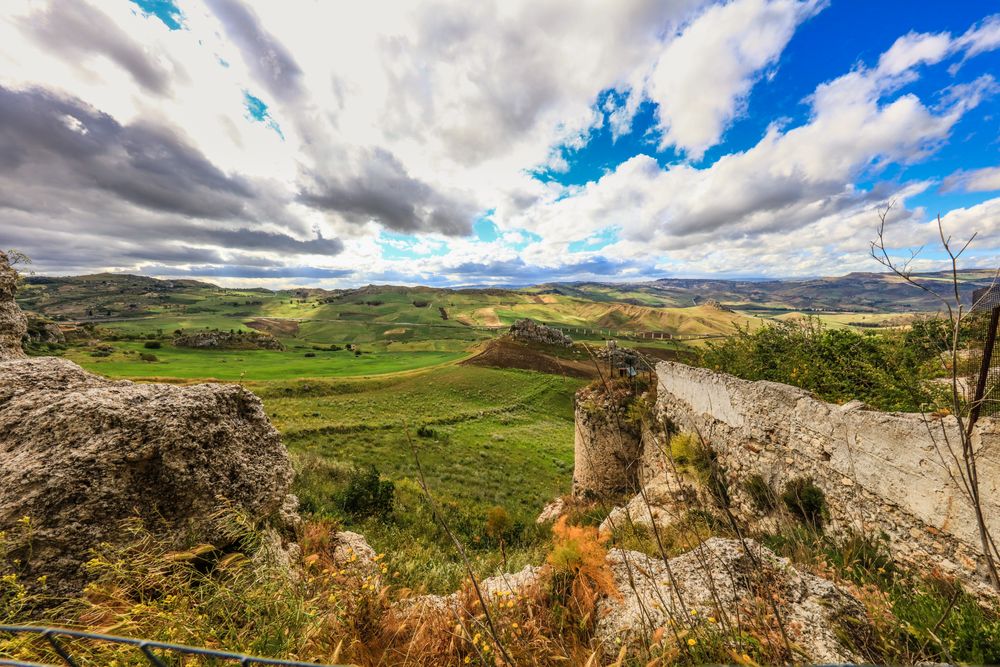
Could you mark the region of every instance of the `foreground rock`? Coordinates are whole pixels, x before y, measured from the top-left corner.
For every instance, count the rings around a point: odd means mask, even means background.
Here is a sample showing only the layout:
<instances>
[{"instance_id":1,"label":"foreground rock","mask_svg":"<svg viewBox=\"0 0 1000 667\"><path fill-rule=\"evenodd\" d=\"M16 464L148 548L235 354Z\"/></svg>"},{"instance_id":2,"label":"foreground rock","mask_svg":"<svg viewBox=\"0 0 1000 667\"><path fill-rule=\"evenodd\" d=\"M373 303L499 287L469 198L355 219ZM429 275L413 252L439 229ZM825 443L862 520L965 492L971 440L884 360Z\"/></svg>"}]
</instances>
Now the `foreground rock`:
<instances>
[{"instance_id":1,"label":"foreground rock","mask_svg":"<svg viewBox=\"0 0 1000 667\"><path fill-rule=\"evenodd\" d=\"M0 250L0 361L25 357L21 344L22 338L27 334L27 321L24 314L14 301L14 295L17 289L18 275L9 264L7 256L4 252Z\"/></svg>"},{"instance_id":2,"label":"foreground rock","mask_svg":"<svg viewBox=\"0 0 1000 667\"><path fill-rule=\"evenodd\" d=\"M101 544L122 545L131 537L121 524L135 516L168 547L180 548L196 540L225 549L236 548L222 515L237 511L262 527L266 543L262 552L288 556L296 550L287 538L295 530L297 501L288 493L293 474L287 452L256 396L237 385L208 384L185 387L106 380L66 360L46 357L24 358L21 341L27 329L24 316L14 301L18 275L0 252L0 532L6 533L2 546L5 566L14 566L26 586L35 587L41 577L48 582L46 592L53 596L77 594L87 580L84 565Z\"/></svg>"},{"instance_id":3,"label":"foreground rock","mask_svg":"<svg viewBox=\"0 0 1000 667\"><path fill-rule=\"evenodd\" d=\"M516 340L523 342L562 346L569 347L573 345L573 340L559 330L539 323L530 319L522 319L515 322L510 328L507 335Z\"/></svg>"},{"instance_id":4,"label":"foreground rock","mask_svg":"<svg viewBox=\"0 0 1000 667\"><path fill-rule=\"evenodd\" d=\"M540 512L536 519L536 524L543 525L541 524L553 523L562 516L566 509L566 502L564 498L559 497L547 504Z\"/></svg>"},{"instance_id":5,"label":"foreground rock","mask_svg":"<svg viewBox=\"0 0 1000 667\"><path fill-rule=\"evenodd\" d=\"M736 621L738 613L744 625L756 618L774 618L767 598L776 600L791 642L805 653L796 659L817 663L861 662L854 647L845 645L841 637L870 624L861 602L831 582L793 568L787 561L752 540L746 540L746 551L738 540L711 538L692 551L669 560L669 570L664 562L634 551L614 550L607 555L621 598L609 597L598 603L596 636L608 653L616 654L620 642L636 647L672 619L683 627L690 623L709 623L708 616L720 624Z\"/></svg>"}]
</instances>

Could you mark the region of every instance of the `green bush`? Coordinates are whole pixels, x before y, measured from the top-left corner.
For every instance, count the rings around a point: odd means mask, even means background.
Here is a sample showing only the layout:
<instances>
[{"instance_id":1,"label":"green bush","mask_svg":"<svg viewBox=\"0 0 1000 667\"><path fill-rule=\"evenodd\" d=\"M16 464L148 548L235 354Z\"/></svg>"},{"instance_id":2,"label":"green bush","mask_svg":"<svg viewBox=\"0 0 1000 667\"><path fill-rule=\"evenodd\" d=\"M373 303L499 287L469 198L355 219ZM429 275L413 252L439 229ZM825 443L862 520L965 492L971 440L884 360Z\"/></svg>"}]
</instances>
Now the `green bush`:
<instances>
[{"instance_id":1,"label":"green bush","mask_svg":"<svg viewBox=\"0 0 1000 667\"><path fill-rule=\"evenodd\" d=\"M393 512L395 492L395 486L392 481L382 479L374 464L367 467L356 467L352 469L348 476L347 486L342 495L340 504L344 512L356 519L367 517L387 518Z\"/></svg>"},{"instance_id":2,"label":"green bush","mask_svg":"<svg viewBox=\"0 0 1000 667\"><path fill-rule=\"evenodd\" d=\"M417 436L423 438L434 438L437 436L437 432L429 426L425 425L420 425L416 431Z\"/></svg>"},{"instance_id":3,"label":"green bush","mask_svg":"<svg viewBox=\"0 0 1000 667\"><path fill-rule=\"evenodd\" d=\"M782 500L789 512L807 525L818 530L822 529L826 512L827 512L825 494L814 482L812 478L806 477L800 477L789 480L785 485L782 495Z\"/></svg>"},{"instance_id":4,"label":"green bush","mask_svg":"<svg viewBox=\"0 0 1000 667\"><path fill-rule=\"evenodd\" d=\"M146 349L160 349L162 346L161 341L151 340L144 343L143 347Z\"/></svg>"},{"instance_id":5,"label":"green bush","mask_svg":"<svg viewBox=\"0 0 1000 667\"><path fill-rule=\"evenodd\" d=\"M708 344L699 362L706 367L750 380L766 380L799 386L828 401L842 403L857 399L881 410L918 411L941 398L941 389L929 385L925 380L942 372L937 356L943 327L934 320L920 320L907 332L858 332L848 329L826 329L816 320L810 319L803 323L773 322L754 331L742 329L723 342Z\"/></svg>"},{"instance_id":6,"label":"green bush","mask_svg":"<svg viewBox=\"0 0 1000 667\"><path fill-rule=\"evenodd\" d=\"M509 541L513 536L515 525L510 515L505 508L498 506L494 506L487 511L485 527L486 536L496 542L503 540Z\"/></svg>"}]
</instances>

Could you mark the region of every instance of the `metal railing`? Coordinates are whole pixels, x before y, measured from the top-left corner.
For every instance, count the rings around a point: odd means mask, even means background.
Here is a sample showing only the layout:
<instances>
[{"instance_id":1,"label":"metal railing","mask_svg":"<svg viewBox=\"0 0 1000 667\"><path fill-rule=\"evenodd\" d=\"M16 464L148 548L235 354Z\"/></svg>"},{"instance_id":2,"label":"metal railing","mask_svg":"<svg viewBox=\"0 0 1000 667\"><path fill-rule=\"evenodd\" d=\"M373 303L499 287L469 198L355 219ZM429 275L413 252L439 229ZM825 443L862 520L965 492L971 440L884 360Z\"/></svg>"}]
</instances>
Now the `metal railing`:
<instances>
[{"instance_id":1,"label":"metal railing","mask_svg":"<svg viewBox=\"0 0 1000 667\"><path fill-rule=\"evenodd\" d=\"M81 664L74 659L69 645L59 640L60 637L66 638L83 639L132 647L140 653L151 666L158 667L167 667L168 662L177 664L161 653L176 656L196 656L226 662L235 662L243 666L259 665L293 667L335 667L318 663L285 660L250 656L242 654L190 646L58 628L36 626L0 625L0 634L32 634L41 636L59 657L64 667L80 667ZM14 660L0 656L0 666L33 667L52 667L52 665L41 665L37 663Z\"/></svg>"}]
</instances>

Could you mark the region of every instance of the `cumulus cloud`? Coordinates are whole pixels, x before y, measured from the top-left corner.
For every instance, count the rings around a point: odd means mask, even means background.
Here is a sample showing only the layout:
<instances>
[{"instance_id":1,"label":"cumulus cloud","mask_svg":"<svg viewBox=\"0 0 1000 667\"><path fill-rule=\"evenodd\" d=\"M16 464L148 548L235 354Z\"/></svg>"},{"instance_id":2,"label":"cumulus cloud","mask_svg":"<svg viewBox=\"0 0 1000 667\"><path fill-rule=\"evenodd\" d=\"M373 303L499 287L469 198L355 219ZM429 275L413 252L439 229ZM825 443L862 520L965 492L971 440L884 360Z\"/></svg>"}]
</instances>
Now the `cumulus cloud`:
<instances>
[{"instance_id":1,"label":"cumulus cloud","mask_svg":"<svg viewBox=\"0 0 1000 667\"><path fill-rule=\"evenodd\" d=\"M968 171L960 171L951 175L944 180L941 187L943 192L953 192L957 191L970 192L986 192L1000 190L1000 166Z\"/></svg>"},{"instance_id":2,"label":"cumulus cloud","mask_svg":"<svg viewBox=\"0 0 1000 667\"><path fill-rule=\"evenodd\" d=\"M906 33L878 60L817 87L809 99L810 117L798 127L774 124L756 144L696 169L691 162L724 139L730 126L745 114L752 89L778 70L782 53L801 24L821 15L823 0L547 0L485 0L481 2L301 3L294 7L256 0L176 0L183 23L168 24L126 3L9 0L0 7L0 231L5 244L24 247L43 271L136 270L165 275L207 275L225 282L363 282L382 279L439 284L639 276L649 272L741 266L749 273L812 271L857 248L856 231L883 198L912 198L931 183L879 182L885 165L921 162L948 140L960 118L997 88L992 78L956 79L933 99L898 93L926 67L951 59L955 66L1000 44L1000 19L992 16L960 34ZM655 118L649 146L673 147L689 161L663 167L663 156L627 155L595 182L572 187L534 177L541 168L569 171L565 148L580 152L606 123L616 138L631 131L637 109L648 102ZM943 187L972 191L989 189L991 173L956 173ZM499 230L493 242L470 237L474 222L488 215ZM419 259L401 259L386 230L415 236L406 251ZM570 253L569 242L607 237L608 246ZM808 235L809 248L793 252L790 243ZM922 214L906 210L907 225ZM594 236L616 227L617 237Z\"/></svg>"},{"instance_id":3,"label":"cumulus cloud","mask_svg":"<svg viewBox=\"0 0 1000 667\"><path fill-rule=\"evenodd\" d=\"M856 70L817 87L810 99L811 113L809 122L787 130L772 125L759 143L747 150L726 155L704 169L681 163L664 168L652 157L638 154L598 180L536 204L514 221L548 239L581 240L610 225L619 227L621 241L603 250L615 257L656 249L664 253L664 266L676 261L757 274L777 270L796 274L814 267L804 260L798 268L780 256L790 247L781 237L817 250L837 235L811 233L816 226L850 228L850 220L872 220L876 205L890 198L902 199L929 187L926 182L903 187L886 182L863 190L853 184L863 176L876 177L883 166L892 163L910 164L926 157L946 140L958 120L996 87L990 76L974 82L939 108L931 109L910 93L885 100L905 71L894 67L887 76L883 58L877 68ZM848 243L857 258L863 260L865 243ZM909 59L915 66L921 59Z\"/></svg>"},{"instance_id":4,"label":"cumulus cloud","mask_svg":"<svg viewBox=\"0 0 1000 667\"><path fill-rule=\"evenodd\" d=\"M356 171L345 176L329 173L325 175L311 174L305 187L298 197L304 204L332 213L349 222L362 223L374 219L387 228L408 233L430 231L453 235L465 235L471 231L471 223L475 210L474 204L447 197L426 183L411 177L397 158L384 149L372 149L358 155Z\"/></svg>"},{"instance_id":5,"label":"cumulus cloud","mask_svg":"<svg viewBox=\"0 0 1000 667\"><path fill-rule=\"evenodd\" d=\"M87 62L101 56L107 57L128 72L137 84L150 92L163 95L169 91L171 72L162 60L149 53L106 15L97 10L84 0L74 2L53 4L19 20L21 29L33 34L37 40L52 52L57 53L75 65L85 66Z\"/></svg>"},{"instance_id":6,"label":"cumulus cloud","mask_svg":"<svg viewBox=\"0 0 1000 667\"><path fill-rule=\"evenodd\" d=\"M297 97L300 92L301 69L286 47L265 29L254 11L237 0L206 0L207 4L216 14L224 27L226 33L238 47L244 59L258 79L272 95L284 99Z\"/></svg>"},{"instance_id":7,"label":"cumulus cloud","mask_svg":"<svg viewBox=\"0 0 1000 667\"><path fill-rule=\"evenodd\" d=\"M774 64L800 23L815 14L824 4L818 0L736 0L727 4L712 6L690 23L676 39L670 41L659 57L645 84L643 94L658 105L657 116L662 133L661 147L676 146L695 158L700 158L706 149L716 144L733 118L740 113L751 88L766 67Z\"/></svg>"}]
</instances>

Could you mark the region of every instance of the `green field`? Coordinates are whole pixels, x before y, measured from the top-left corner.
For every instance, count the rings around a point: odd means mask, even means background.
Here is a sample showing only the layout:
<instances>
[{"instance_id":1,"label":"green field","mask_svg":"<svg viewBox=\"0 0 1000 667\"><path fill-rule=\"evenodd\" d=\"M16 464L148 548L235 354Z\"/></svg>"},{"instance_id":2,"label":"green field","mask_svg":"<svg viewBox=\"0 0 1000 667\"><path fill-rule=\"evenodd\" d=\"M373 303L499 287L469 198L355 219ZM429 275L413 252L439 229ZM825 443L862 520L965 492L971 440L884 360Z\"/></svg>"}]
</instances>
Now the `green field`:
<instances>
[{"instance_id":1,"label":"green field","mask_svg":"<svg viewBox=\"0 0 1000 667\"><path fill-rule=\"evenodd\" d=\"M115 351L109 357L93 357L87 348L70 348L64 355L91 371L112 377L143 379L163 378L261 381L305 377L367 376L411 370L454 361L466 356L465 352L443 351L373 351L357 356L346 349L335 352L322 350L294 349L283 351L257 350L199 350L165 345L160 349L146 350L140 342L114 342ZM150 363L139 358L140 353L152 353L158 360ZM316 356L306 358L307 352Z\"/></svg>"},{"instance_id":2,"label":"green field","mask_svg":"<svg viewBox=\"0 0 1000 667\"><path fill-rule=\"evenodd\" d=\"M502 562L496 546L483 540L488 510L500 506L525 530L508 548L509 565L538 561L545 537L534 529L533 520L547 501L570 490L573 456L573 394L583 381L534 372L451 365L413 373L366 380L300 381L255 387L292 454L298 472L296 488L306 511L340 518L349 528L363 532L376 550L386 554L390 569L398 573L397 584L440 592L452 591L463 578L462 568L452 545L431 515L425 499L416 485L415 449L436 502L446 509L448 521L466 543L476 568L483 574L493 573ZM349 466L371 464L397 485L394 519L353 521L339 510L337 496Z\"/></svg>"},{"instance_id":3,"label":"green field","mask_svg":"<svg viewBox=\"0 0 1000 667\"><path fill-rule=\"evenodd\" d=\"M316 358L306 358L299 352L189 350L170 347L146 351L139 342L117 342L112 357L94 358L82 349L70 349L65 356L96 372L112 377L240 380L263 399L265 409L290 451L297 474L294 488L307 515L331 517L366 536L396 573L400 584L442 593L455 588L464 574L451 544L434 519L416 481L414 450L418 452L431 491L469 547L474 566L484 574L492 574L501 563L496 545L480 542L489 508L502 506L525 531L508 549L509 565L538 559L545 537L533 529L533 519L547 501L570 490L573 455L573 395L584 381L542 373L447 364L462 355L444 352L379 352L355 357L351 352L316 352ZM397 483L395 512L389 520L351 518L341 510L338 499L352 466L374 465L384 477ZM151 363L138 360L139 351L155 353L162 361ZM364 373L368 377L333 377Z\"/></svg>"}]
</instances>

